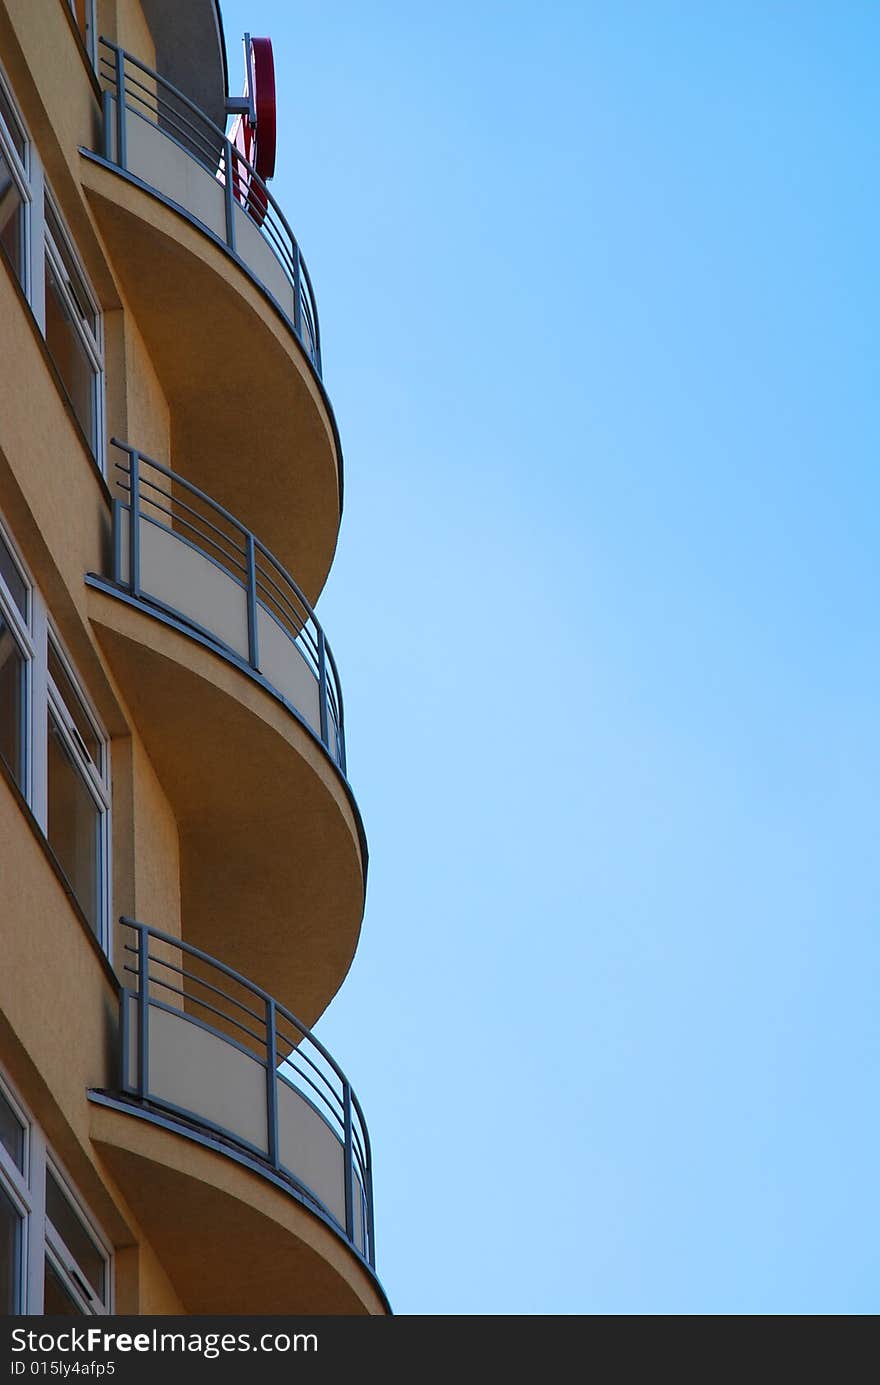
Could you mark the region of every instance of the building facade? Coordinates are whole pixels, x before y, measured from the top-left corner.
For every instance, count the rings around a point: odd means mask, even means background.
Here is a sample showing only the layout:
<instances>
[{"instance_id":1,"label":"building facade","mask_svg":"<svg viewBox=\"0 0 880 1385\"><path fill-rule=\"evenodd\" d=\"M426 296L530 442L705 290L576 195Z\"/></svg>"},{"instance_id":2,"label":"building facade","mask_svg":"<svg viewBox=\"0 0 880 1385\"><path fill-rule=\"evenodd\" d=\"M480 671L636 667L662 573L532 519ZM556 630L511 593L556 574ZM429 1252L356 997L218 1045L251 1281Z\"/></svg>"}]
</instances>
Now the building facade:
<instances>
[{"instance_id":1,"label":"building facade","mask_svg":"<svg viewBox=\"0 0 880 1385\"><path fill-rule=\"evenodd\" d=\"M230 100L218 0L0 0L0 879L0 1313L387 1313L389 1306L376 1276L370 1143L362 1110L340 1065L309 1030L339 988L354 955L363 913L367 857L362 822L347 778L340 678L314 606L335 553L343 494L341 445L324 385L316 297L295 235L258 171L273 141L271 51L258 40L246 42L247 98Z\"/></svg>"}]
</instances>

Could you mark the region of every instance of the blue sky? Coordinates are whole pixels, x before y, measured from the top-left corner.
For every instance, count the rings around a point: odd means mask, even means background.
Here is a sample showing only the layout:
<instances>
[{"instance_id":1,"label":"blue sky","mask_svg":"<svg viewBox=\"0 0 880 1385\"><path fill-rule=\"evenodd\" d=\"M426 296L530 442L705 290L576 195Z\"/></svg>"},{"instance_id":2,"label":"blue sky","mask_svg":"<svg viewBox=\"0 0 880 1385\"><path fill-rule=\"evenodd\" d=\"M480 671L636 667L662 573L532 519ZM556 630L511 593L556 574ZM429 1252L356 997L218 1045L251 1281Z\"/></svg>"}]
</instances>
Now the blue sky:
<instances>
[{"instance_id":1,"label":"blue sky","mask_svg":"<svg viewBox=\"0 0 880 1385\"><path fill-rule=\"evenodd\" d=\"M336 563L319 606L344 681L351 778L365 818L372 856L364 936L348 980L318 1028L359 1090L374 1141L379 1271L398 1313L876 1311L880 1297L880 946L877 854L878 714L878 236L876 75L880 11L870 0L604 0L600 3L294 4L286 0L222 0L233 88L239 89L243 30L273 38L281 109L275 193L304 246L321 310L325 375L346 450L346 509Z\"/></svg>"}]
</instances>

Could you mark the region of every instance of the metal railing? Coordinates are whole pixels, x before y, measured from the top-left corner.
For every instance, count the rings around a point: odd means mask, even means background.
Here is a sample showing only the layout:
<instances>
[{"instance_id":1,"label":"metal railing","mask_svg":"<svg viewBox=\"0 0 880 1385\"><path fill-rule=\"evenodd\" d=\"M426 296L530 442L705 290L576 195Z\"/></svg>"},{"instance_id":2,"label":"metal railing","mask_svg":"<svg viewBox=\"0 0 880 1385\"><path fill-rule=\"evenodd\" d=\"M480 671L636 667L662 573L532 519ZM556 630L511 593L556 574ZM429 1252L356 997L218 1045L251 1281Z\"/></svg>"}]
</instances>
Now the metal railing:
<instances>
[{"instance_id":1,"label":"metal railing","mask_svg":"<svg viewBox=\"0 0 880 1385\"><path fill-rule=\"evenodd\" d=\"M322 368L320 334L316 302L308 272L297 241L285 217L263 179L218 126L177 88L128 52L102 37L99 42L99 76L104 92L103 157L125 170L129 171L127 130L128 115L138 117L170 139L223 186L225 207L225 243L236 255L236 207L249 217L278 261L292 293L292 327L320 377Z\"/></svg>"},{"instance_id":2,"label":"metal railing","mask_svg":"<svg viewBox=\"0 0 880 1385\"><path fill-rule=\"evenodd\" d=\"M337 667L320 622L298 585L272 553L233 515L188 480L128 444L113 438L112 443L126 458L114 462L118 486L129 498L113 502L113 581L136 599L155 603L207 636L221 651L259 675L288 707L305 717L342 773L346 772L343 700ZM198 620L191 606L192 596L181 574L181 591L168 595L169 568L160 555L148 563L143 560L144 537L150 538L155 530L159 536L171 536L210 565L209 574L222 573L235 587L220 585L220 605L239 598L243 605L241 648L236 649L212 625ZM313 696L306 699L285 687L283 676L261 668L261 642L272 639L277 661L278 633L293 646L301 661L292 672L304 671L314 681Z\"/></svg>"},{"instance_id":3,"label":"metal railing","mask_svg":"<svg viewBox=\"0 0 880 1385\"><path fill-rule=\"evenodd\" d=\"M333 1221L371 1266L375 1266L371 1148L363 1112L346 1076L325 1047L286 1007L234 970L186 942L125 916L120 921L126 931L124 972L134 980L122 989L121 1058L122 1087L127 1093L213 1131L263 1161ZM207 1108L224 1111L222 1121ZM323 1179L325 1197L314 1185Z\"/></svg>"}]
</instances>

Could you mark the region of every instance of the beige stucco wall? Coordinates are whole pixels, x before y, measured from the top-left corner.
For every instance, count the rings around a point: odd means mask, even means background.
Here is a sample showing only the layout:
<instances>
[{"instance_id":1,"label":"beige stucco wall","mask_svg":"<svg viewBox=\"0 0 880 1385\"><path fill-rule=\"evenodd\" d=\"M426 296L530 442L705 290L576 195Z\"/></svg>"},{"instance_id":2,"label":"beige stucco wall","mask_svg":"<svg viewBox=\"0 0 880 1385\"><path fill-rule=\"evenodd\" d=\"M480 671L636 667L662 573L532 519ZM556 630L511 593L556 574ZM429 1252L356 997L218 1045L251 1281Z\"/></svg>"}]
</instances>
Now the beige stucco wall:
<instances>
[{"instance_id":1,"label":"beige stucco wall","mask_svg":"<svg viewBox=\"0 0 880 1385\"><path fill-rule=\"evenodd\" d=\"M133 54L148 66L154 68L156 64L156 50L149 28L138 0L98 0L98 32Z\"/></svg>"}]
</instances>

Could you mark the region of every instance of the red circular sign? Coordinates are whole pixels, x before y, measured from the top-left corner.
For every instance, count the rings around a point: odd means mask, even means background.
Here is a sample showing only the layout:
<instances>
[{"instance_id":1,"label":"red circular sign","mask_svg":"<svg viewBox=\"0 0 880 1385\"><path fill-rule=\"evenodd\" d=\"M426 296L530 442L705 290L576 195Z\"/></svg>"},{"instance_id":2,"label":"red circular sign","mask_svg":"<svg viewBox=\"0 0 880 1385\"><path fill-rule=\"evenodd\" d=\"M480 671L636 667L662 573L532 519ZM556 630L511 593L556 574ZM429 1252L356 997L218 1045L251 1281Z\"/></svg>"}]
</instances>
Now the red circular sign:
<instances>
[{"instance_id":1,"label":"red circular sign","mask_svg":"<svg viewBox=\"0 0 880 1385\"><path fill-rule=\"evenodd\" d=\"M265 190L252 178L252 169L264 183L274 175L276 148L276 107L274 61L271 39L266 38L250 38L247 56L246 92L255 120L248 113L237 116L230 134L231 142L244 161L236 160L235 192L237 199L258 225L263 222L268 206Z\"/></svg>"}]
</instances>

